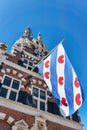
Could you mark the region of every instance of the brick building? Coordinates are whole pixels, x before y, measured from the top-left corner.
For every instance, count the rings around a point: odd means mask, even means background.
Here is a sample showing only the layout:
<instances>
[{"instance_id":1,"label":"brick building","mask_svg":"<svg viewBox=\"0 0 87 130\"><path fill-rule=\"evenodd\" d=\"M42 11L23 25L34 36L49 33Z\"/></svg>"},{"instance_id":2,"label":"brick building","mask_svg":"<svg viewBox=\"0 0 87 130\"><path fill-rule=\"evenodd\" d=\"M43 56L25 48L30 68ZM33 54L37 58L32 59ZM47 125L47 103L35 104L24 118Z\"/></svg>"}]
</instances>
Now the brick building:
<instances>
[{"instance_id":1,"label":"brick building","mask_svg":"<svg viewBox=\"0 0 87 130\"><path fill-rule=\"evenodd\" d=\"M7 48L7 47L6 43L1 42L0 45L0 130L82 130L82 125L80 119L80 117L78 111L71 116L66 118L62 116L48 88L43 79L39 73L37 66L35 69L35 65L40 62L41 59L48 54L48 50L46 50L46 46L45 45L42 41L41 34L39 33L37 38L33 38L31 30L29 26L25 31L23 35L16 41L12 47L11 53L6 52Z\"/></svg>"}]
</instances>

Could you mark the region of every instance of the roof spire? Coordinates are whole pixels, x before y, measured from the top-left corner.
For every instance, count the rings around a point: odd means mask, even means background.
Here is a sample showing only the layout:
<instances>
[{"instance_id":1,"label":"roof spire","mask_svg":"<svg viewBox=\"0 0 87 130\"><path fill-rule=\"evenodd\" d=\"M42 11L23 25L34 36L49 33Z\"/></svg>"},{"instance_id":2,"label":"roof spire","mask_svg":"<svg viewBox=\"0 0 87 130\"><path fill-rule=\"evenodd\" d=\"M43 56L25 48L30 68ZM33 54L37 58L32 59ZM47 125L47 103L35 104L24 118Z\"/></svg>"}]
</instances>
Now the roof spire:
<instances>
[{"instance_id":1,"label":"roof spire","mask_svg":"<svg viewBox=\"0 0 87 130\"><path fill-rule=\"evenodd\" d=\"M22 37L30 39L32 39L32 32L30 27L28 26L24 32L24 35L23 33Z\"/></svg>"}]
</instances>

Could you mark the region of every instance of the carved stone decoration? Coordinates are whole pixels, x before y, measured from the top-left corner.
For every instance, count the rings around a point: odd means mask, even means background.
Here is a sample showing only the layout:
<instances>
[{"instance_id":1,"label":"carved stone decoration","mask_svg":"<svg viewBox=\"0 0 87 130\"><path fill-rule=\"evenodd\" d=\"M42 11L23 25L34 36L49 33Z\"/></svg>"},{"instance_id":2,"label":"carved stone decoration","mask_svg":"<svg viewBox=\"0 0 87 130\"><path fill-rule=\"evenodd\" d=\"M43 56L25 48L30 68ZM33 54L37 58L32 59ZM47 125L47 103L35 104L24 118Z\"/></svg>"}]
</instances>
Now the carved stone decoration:
<instances>
[{"instance_id":1,"label":"carved stone decoration","mask_svg":"<svg viewBox=\"0 0 87 130\"><path fill-rule=\"evenodd\" d=\"M33 79L33 83L36 83L37 82L36 79Z\"/></svg>"},{"instance_id":2,"label":"carved stone decoration","mask_svg":"<svg viewBox=\"0 0 87 130\"><path fill-rule=\"evenodd\" d=\"M12 130L18 130L18 127L14 125L12 126Z\"/></svg>"},{"instance_id":3,"label":"carved stone decoration","mask_svg":"<svg viewBox=\"0 0 87 130\"><path fill-rule=\"evenodd\" d=\"M20 72L18 75L19 79L20 78L23 76Z\"/></svg>"},{"instance_id":4,"label":"carved stone decoration","mask_svg":"<svg viewBox=\"0 0 87 130\"><path fill-rule=\"evenodd\" d=\"M5 74L5 70L3 69L0 71Z\"/></svg>"},{"instance_id":5,"label":"carved stone decoration","mask_svg":"<svg viewBox=\"0 0 87 130\"><path fill-rule=\"evenodd\" d=\"M31 130L27 127L29 127L27 123L23 120L19 120L21 121L18 121L15 123L16 124L12 126L12 130Z\"/></svg>"},{"instance_id":6,"label":"carved stone decoration","mask_svg":"<svg viewBox=\"0 0 87 130\"><path fill-rule=\"evenodd\" d=\"M24 56L27 57L27 55Z\"/></svg>"},{"instance_id":7,"label":"carved stone decoration","mask_svg":"<svg viewBox=\"0 0 87 130\"><path fill-rule=\"evenodd\" d=\"M25 78L22 78L21 81L26 81Z\"/></svg>"},{"instance_id":8,"label":"carved stone decoration","mask_svg":"<svg viewBox=\"0 0 87 130\"><path fill-rule=\"evenodd\" d=\"M12 74L13 73L15 76L17 73L17 71L13 70Z\"/></svg>"},{"instance_id":9,"label":"carved stone decoration","mask_svg":"<svg viewBox=\"0 0 87 130\"><path fill-rule=\"evenodd\" d=\"M7 73L10 73L11 70L10 69L6 69Z\"/></svg>"},{"instance_id":10,"label":"carved stone decoration","mask_svg":"<svg viewBox=\"0 0 87 130\"><path fill-rule=\"evenodd\" d=\"M46 119L44 117L40 116L36 116L35 121L35 130L47 130L46 123Z\"/></svg>"},{"instance_id":11,"label":"carved stone decoration","mask_svg":"<svg viewBox=\"0 0 87 130\"><path fill-rule=\"evenodd\" d=\"M4 120L6 116L6 114L1 112L0 113L0 119Z\"/></svg>"},{"instance_id":12,"label":"carved stone decoration","mask_svg":"<svg viewBox=\"0 0 87 130\"><path fill-rule=\"evenodd\" d=\"M45 89L47 86L45 82L43 86Z\"/></svg>"},{"instance_id":13,"label":"carved stone decoration","mask_svg":"<svg viewBox=\"0 0 87 130\"><path fill-rule=\"evenodd\" d=\"M43 128L43 124L40 120L38 123L38 126L39 130L45 130Z\"/></svg>"},{"instance_id":14,"label":"carved stone decoration","mask_svg":"<svg viewBox=\"0 0 87 130\"><path fill-rule=\"evenodd\" d=\"M38 80L38 84L41 85L42 83L42 81Z\"/></svg>"},{"instance_id":15,"label":"carved stone decoration","mask_svg":"<svg viewBox=\"0 0 87 130\"><path fill-rule=\"evenodd\" d=\"M10 125L14 120L14 118L10 116L9 117L7 121Z\"/></svg>"}]
</instances>

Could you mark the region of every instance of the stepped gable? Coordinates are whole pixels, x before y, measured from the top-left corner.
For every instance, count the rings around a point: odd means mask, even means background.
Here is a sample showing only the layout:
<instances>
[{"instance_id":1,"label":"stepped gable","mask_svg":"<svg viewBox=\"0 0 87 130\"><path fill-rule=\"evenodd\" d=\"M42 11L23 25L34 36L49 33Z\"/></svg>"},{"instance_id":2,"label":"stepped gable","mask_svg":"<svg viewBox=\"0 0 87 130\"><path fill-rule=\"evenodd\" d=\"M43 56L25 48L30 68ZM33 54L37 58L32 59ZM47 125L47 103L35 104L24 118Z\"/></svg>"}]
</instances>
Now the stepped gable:
<instances>
[{"instance_id":1,"label":"stepped gable","mask_svg":"<svg viewBox=\"0 0 87 130\"><path fill-rule=\"evenodd\" d=\"M15 42L12 48L12 52L14 49L15 48L19 48L19 50L23 51L23 50L29 53L33 54L39 58L41 59L43 57L48 53L48 50L46 50L46 46L44 42L43 44L42 38L40 32L37 37L38 38L33 38L32 36L32 32L29 26L24 32L22 36Z\"/></svg>"}]
</instances>

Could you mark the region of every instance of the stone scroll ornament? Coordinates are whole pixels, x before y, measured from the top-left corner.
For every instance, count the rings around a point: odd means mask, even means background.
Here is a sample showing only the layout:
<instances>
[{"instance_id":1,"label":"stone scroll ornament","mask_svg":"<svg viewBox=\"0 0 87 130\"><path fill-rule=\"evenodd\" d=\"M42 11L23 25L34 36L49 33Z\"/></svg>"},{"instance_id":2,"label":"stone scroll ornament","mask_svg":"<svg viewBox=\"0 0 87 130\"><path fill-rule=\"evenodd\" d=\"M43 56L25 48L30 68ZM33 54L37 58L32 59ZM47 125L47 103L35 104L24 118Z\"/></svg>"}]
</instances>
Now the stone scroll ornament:
<instances>
[{"instance_id":1,"label":"stone scroll ornament","mask_svg":"<svg viewBox=\"0 0 87 130\"><path fill-rule=\"evenodd\" d=\"M45 130L43 128L43 124L40 120L38 123L38 126L39 130Z\"/></svg>"}]
</instances>

